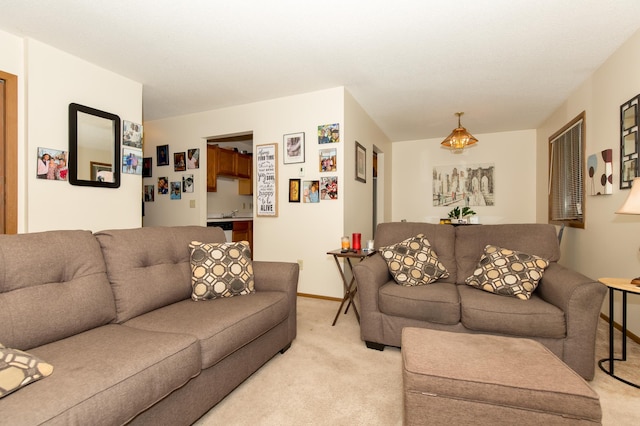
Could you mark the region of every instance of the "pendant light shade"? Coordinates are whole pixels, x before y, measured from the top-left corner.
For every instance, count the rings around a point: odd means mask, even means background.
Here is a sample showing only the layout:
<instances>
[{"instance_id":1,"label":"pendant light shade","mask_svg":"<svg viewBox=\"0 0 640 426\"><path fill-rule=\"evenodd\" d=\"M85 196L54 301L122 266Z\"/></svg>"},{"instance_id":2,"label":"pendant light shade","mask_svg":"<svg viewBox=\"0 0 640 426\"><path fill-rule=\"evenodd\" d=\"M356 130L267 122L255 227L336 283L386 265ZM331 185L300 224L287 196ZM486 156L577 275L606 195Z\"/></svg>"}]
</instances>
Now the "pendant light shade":
<instances>
[{"instance_id":1,"label":"pendant light shade","mask_svg":"<svg viewBox=\"0 0 640 426\"><path fill-rule=\"evenodd\" d=\"M452 131L452 133L440 144L451 149L457 152L460 152L466 147L474 144L479 141L465 129L460 123L460 117L465 113L461 112L454 114L458 116L458 127Z\"/></svg>"}]
</instances>

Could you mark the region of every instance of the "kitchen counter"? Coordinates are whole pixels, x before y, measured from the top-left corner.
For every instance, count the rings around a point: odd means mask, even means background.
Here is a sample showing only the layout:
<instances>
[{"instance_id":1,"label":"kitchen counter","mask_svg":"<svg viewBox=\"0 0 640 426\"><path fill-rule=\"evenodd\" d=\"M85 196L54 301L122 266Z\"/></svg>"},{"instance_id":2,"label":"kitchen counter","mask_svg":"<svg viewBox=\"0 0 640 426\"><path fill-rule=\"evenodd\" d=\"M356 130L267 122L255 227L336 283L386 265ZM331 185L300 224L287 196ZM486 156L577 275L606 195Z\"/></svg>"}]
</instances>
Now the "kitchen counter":
<instances>
[{"instance_id":1,"label":"kitchen counter","mask_svg":"<svg viewBox=\"0 0 640 426\"><path fill-rule=\"evenodd\" d=\"M235 216L237 217L225 218L209 218L207 219L207 223L230 222L243 221L251 221L253 220L253 216L249 217L241 217Z\"/></svg>"}]
</instances>

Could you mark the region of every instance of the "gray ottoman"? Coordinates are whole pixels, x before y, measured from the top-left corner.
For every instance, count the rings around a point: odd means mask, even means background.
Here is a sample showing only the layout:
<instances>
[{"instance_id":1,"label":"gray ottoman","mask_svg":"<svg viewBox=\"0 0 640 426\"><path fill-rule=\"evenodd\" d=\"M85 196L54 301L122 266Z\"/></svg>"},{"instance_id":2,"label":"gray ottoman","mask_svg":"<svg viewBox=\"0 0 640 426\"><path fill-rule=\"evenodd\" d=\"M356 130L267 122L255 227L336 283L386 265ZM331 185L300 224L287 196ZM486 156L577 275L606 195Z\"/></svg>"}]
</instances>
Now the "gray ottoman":
<instances>
[{"instance_id":1,"label":"gray ottoman","mask_svg":"<svg viewBox=\"0 0 640 426\"><path fill-rule=\"evenodd\" d=\"M403 379L404 393L404 424L409 425L534 425L588 425L601 424L602 413L598 396L583 379L544 346L534 340L479 334L458 333L416 328L404 328L402 334Z\"/></svg>"}]
</instances>

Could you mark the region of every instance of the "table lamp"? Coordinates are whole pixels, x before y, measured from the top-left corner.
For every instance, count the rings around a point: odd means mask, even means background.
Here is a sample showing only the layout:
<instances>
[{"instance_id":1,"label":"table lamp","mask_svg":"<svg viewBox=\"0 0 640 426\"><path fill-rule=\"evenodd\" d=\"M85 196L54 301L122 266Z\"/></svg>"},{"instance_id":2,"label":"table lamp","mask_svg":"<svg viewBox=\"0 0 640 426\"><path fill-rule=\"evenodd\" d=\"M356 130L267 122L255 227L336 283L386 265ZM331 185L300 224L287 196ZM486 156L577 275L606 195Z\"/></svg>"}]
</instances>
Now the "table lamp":
<instances>
[{"instance_id":1,"label":"table lamp","mask_svg":"<svg viewBox=\"0 0 640 426\"><path fill-rule=\"evenodd\" d=\"M626 200L622 206L614 213L619 214L625 214L640 215L640 176L633 179L631 190ZM631 283L635 285L640 285L640 277L632 279Z\"/></svg>"}]
</instances>

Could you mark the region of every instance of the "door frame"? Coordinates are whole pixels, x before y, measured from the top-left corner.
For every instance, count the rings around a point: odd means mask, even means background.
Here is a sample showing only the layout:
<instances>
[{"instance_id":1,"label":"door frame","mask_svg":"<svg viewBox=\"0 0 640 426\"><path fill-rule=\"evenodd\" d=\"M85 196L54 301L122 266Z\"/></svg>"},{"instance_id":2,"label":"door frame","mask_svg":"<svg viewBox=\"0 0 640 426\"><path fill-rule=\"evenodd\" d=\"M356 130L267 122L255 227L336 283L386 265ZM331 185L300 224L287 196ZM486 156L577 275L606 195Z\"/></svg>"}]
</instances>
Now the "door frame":
<instances>
[{"instance_id":1,"label":"door frame","mask_svg":"<svg viewBox=\"0 0 640 426\"><path fill-rule=\"evenodd\" d=\"M4 164L4 176L0 176L4 181L4 202L2 205L4 209L4 217L5 221L4 226L0 233L13 234L17 234L18 222L18 137L18 76L0 71L0 79L5 81L4 116L4 128L3 141L0 145L0 149L2 149Z\"/></svg>"}]
</instances>

